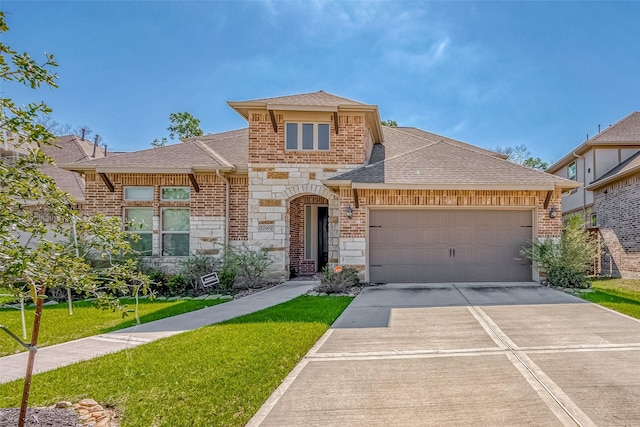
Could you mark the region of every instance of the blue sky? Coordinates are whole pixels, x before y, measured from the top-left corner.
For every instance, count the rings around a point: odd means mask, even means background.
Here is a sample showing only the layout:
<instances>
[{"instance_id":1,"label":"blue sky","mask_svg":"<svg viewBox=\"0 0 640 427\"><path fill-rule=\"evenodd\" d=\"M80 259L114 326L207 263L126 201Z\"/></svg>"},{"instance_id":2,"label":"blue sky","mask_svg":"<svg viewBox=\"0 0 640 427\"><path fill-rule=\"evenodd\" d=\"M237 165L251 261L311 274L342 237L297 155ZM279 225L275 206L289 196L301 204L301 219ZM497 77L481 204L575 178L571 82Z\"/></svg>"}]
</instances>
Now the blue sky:
<instances>
[{"instance_id":1,"label":"blue sky","mask_svg":"<svg viewBox=\"0 0 640 427\"><path fill-rule=\"evenodd\" d=\"M38 57L46 51L57 56L60 89L30 91L5 83L1 94L23 103L43 100L54 108L53 117L59 122L89 127L103 137L110 150L127 151L148 148L152 139L167 136L169 113L187 111L200 119L204 132L212 133L244 127L246 123L226 102L324 90L344 97L379 106L381 117L485 147L525 144L534 155L553 162L598 131L598 123L604 128L640 108L640 2L527 2L291 1L283 0L261 1L0 1L0 8L6 13L10 31L2 36L5 44Z\"/></svg>"}]
</instances>

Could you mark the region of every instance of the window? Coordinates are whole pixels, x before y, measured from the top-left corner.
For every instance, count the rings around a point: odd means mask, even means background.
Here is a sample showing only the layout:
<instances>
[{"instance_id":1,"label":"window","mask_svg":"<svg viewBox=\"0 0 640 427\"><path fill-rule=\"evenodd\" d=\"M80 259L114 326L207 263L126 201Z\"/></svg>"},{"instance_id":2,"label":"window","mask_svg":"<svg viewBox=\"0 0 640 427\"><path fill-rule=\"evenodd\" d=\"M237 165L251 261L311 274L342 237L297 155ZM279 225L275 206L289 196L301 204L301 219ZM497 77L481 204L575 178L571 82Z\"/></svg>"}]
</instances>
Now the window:
<instances>
[{"instance_id":1,"label":"window","mask_svg":"<svg viewBox=\"0 0 640 427\"><path fill-rule=\"evenodd\" d=\"M149 186L150 187L124 187L124 200L133 201L153 201L154 195L154 188Z\"/></svg>"},{"instance_id":2,"label":"window","mask_svg":"<svg viewBox=\"0 0 640 427\"><path fill-rule=\"evenodd\" d=\"M287 150L329 150L330 146L330 127L328 123L303 123L287 122L285 128L285 145Z\"/></svg>"},{"instance_id":3,"label":"window","mask_svg":"<svg viewBox=\"0 0 640 427\"><path fill-rule=\"evenodd\" d=\"M125 208L124 212L125 230L132 234L136 234L140 238L136 241L130 240L131 247L143 256L151 256L152 252L153 208L139 208Z\"/></svg>"},{"instance_id":4,"label":"window","mask_svg":"<svg viewBox=\"0 0 640 427\"><path fill-rule=\"evenodd\" d=\"M162 246L162 256L189 256L189 248L190 212L188 208L163 208L161 220Z\"/></svg>"},{"instance_id":5,"label":"window","mask_svg":"<svg viewBox=\"0 0 640 427\"><path fill-rule=\"evenodd\" d=\"M163 187L161 190L161 200L165 201L182 200L190 200L190 187Z\"/></svg>"},{"instance_id":6,"label":"window","mask_svg":"<svg viewBox=\"0 0 640 427\"><path fill-rule=\"evenodd\" d=\"M575 160L574 162L570 163L567 168L567 175L568 179L573 180L577 180L577 175L576 170L577 172L576 164Z\"/></svg>"}]
</instances>

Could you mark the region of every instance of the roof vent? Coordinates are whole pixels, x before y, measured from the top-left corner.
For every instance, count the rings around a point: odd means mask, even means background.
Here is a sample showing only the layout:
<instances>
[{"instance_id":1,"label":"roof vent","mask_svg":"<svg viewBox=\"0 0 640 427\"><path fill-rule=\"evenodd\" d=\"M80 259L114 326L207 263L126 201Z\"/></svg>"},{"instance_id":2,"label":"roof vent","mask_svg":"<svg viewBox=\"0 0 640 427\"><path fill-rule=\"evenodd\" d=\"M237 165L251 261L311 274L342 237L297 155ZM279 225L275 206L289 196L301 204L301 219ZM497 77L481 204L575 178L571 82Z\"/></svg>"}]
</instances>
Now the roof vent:
<instances>
[{"instance_id":1,"label":"roof vent","mask_svg":"<svg viewBox=\"0 0 640 427\"><path fill-rule=\"evenodd\" d=\"M98 146L99 136L100 135L96 135L95 137L93 149L92 158L95 158L97 146Z\"/></svg>"},{"instance_id":2,"label":"roof vent","mask_svg":"<svg viewBox=\"0 0 640 427\"><path fill-rule=\"evenodd\" d=\"M86 130L87 129L83 128L81 130L81 141L85 141L85 138Z\"/></svg>"}]
</instances>

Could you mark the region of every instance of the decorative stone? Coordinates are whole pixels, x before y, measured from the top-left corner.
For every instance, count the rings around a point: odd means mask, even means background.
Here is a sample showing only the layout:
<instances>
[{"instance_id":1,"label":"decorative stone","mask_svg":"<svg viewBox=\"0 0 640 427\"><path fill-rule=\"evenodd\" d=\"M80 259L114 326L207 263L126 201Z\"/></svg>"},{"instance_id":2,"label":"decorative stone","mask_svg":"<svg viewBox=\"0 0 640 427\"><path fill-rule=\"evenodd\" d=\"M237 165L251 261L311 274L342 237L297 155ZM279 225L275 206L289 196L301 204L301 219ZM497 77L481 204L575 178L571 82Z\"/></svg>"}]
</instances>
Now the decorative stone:
<instances>
[{"instance_id":1,"label":"decorative stone","mask_svg":"<svg viewBox=\"0 0 640 427\"><path fill-rule=\"evenodd\" d=\"M58 302L54 300L50 300L45 302L42 304L45 306L57 305L58 303Z\"/></svg>"},{"instance_id":2,"label":"decorative stone","mask_svg":"<svg viewBox=\"0 0 640 427\"><path fill-rule=\"evenodd\" d=\"M209 295L205 298L207 300L211 300L218 299L223 295L219 294L213 294Z\"/></svg>"},{"instance_id":3,"label":"decorative stone","mask_svg":"<svg viewBox=\"0 0 640 427\"><path fill-rule=\"evenodd\" d=\"M234 297L230 295L224 295L219 298L221 300L232 300Z\"/></svg>"},{"instance_id":4,"label":"decorative stone","mask_svg":"<svg viewBox=\"0 0 640 427\"><path fill-rule=\"evenodd\" d=\"M83 406L92 407L98 405L98 404L99 403L92 399L85 398L78 402L79 404Z\"/></svg>"},{"instance_id":5,"label":"decorative stone","mask_svg":"<svg viewBox=\"0 0 640 427\"><path fill-rule=\"evenodd\" d=\"M167 301L175 301L180 299L182 298L178 296L174 296L169 298L168 297Z\"/></svg>"},{"instance_id":6,"label":"decorative stone","mask_svg":"<svg viewBox=\"0 0 640 427\"><path fill-rule=\"evenodd\" d=\"M205 294L206 295L201 295L197 297L193 298L193 300L203 300L208 298L210 296Z\"/></svg>"},{"instance_id":7,"label":"decorative stone","mask_svg":"<svg viewBox=\"0 0 640 427\"><path fill-rule=\"evenodd\" d=\"M64 408L68 408L72 406L72 403L67 401L60 401L62 402L58 402L55 404L55 408L61 409Z\"/></svg>"}]
</instances>

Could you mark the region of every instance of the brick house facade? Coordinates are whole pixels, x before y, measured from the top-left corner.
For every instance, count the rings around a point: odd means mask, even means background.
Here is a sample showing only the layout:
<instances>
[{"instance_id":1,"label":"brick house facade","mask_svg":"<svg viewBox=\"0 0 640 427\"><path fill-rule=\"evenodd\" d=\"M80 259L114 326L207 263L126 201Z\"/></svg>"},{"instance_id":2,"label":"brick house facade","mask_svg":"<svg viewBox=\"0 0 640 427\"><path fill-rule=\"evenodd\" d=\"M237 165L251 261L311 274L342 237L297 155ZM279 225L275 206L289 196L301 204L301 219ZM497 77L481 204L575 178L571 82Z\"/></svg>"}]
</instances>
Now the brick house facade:
<instances>
[{"instance_id":1,"label":"brick house facade","mask_svg":"<svg viewBox=\"0 0 640 427\"><path fill-rule=\"evenodd\" d=\"M509 269L525 240L560 236L561 216L561 192L575 183L507 162L502 155L414 128L389 128L381 126L377 106L364 104L322 92L228 104L249 122L246 129L187 139L180 144L64 166L86 176L86 212L126 218L138 216L151 219L144 230L131 231L146 234L146 262L171 271L187 253L218 256L225 244L268 249L272 262L270 277L279 281L293 275L312 275L328 263L354 267L362 272L363 280L376 280L371 271L371 256L385 258L386 254L370 247L371 223L372 210L381 209L393 212L414 209L419 222L422 211L467 212L465 221L475 221L481 210L511 213L527 212L524 225L515 225L514 234L500 232L500 224L445 224L449 235L434 231L446 243L450 240L458 246L449 249L450 259L443 261L456 270L455 263L463 263L472 281L474 260L464 258L465 249L490 244L496 251L497 262ZM440 246L420 227L403 231L420 237L407 243L409 252L429 251ZM525 266L523 280L537 279L535 268ZM420 276L421 267L414 264L415 277L426 282L434 278ZM424 258L425 265L442 268L434 259ZM495 280L507 280L511 275L496 276ZM511 245L507 256L504 248Z\"/></svg>"}]
</instances>

